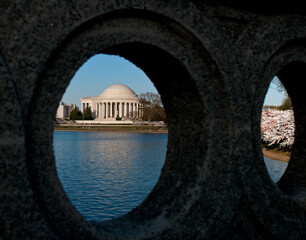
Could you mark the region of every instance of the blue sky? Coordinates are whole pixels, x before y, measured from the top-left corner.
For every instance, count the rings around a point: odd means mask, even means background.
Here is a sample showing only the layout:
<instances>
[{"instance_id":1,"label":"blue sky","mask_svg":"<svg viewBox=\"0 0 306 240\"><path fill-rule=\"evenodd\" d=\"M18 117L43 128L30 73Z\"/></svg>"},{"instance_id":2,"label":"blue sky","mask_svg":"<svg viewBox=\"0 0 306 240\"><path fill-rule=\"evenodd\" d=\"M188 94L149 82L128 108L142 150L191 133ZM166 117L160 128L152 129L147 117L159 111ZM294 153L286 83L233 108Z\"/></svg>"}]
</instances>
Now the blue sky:
<instances>
[{"instance_id":1,"label":"blue sky","mask_svg":"<svg viewBox=\"0 0 306 240\"><path fill-rule=\"evenodd\" d=\"M285 93L281 93L277 90L275 85L271 81L270 86L266 95L264 105L272 105L277 106L281 105L285 97ZM278 80L278 79L276 76L275 78Z\"/></svg>"},{"instance_id":2,"label":"blue sky","mask_svg":"<svg viewBox=\"0 0 306 240\"><path fill-rule=\"evenodd\" d=\"M97 54L89 59L88 61L83 64L72 79L62 99L63 102L68 103L73 103L80 107L80 98L91 96L97 96L101 94L104 89L113 84L120 83L127 85L137 94L148 92L157 92L157 91L153 84L143 71L130 62L123 58L118 56L102 54ZM275 89L270 88L266 96L265 105L280 105L284 97Z\"/></svg>"},{"instance_id":3,"label":"blue sky","mask_svg":"<svg viewBox=\"0 0 306 240\"><path fill-rule=\"evenodd\" d=\"M157 91L153 84L143 71L127 60L118 56L101 54L97 54L91 58L81 66L72 79L62 99L63 102L68 103L73 103L80 107L81 103L80 98L91 96L98 96L108 87L113 84L121 83L128 86L137 94L143 93L148 91L151 92L157 92Z\"/></svg>"}]
</instances>

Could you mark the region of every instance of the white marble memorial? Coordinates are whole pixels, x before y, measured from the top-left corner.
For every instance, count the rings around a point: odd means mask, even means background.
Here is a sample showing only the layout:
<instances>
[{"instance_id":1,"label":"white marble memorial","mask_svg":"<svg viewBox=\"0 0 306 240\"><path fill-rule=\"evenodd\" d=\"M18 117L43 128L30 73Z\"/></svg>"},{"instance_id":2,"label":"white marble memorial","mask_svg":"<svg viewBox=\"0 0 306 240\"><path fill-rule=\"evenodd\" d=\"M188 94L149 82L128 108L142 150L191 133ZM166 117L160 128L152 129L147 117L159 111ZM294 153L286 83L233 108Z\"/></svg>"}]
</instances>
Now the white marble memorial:
<instances>
[{"instance_id":1,"label":"white marble memorial","mask_svg":"<svg viewBox=\"0 0 306 240\"><path fill-rule=\"evenodd\" d=\"M104 121L102 120L110 121L114 120L115 121L117 117L122 118L123 120L140 118L141 114L139 100L134 91L127 86L123 84L114 84L105 89L99 96L95 97L89 97L81 98L81 111L83 112L86 107L91 107L93 115L95 121Z\"/></svg>"}]
</instances>

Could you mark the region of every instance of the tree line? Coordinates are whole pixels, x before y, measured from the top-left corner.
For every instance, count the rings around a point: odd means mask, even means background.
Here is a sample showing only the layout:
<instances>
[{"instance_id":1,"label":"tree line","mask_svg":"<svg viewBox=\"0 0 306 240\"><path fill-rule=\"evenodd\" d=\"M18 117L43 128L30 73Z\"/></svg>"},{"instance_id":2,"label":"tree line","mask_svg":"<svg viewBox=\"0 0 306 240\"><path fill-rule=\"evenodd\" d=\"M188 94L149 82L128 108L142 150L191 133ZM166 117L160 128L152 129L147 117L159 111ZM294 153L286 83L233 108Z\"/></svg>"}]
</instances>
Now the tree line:
<instances>
[{"instance_id":1,"label":"tree line","mask_svg":"<svg viewBox=\"0 0 306 240\"><path fill-rule=\"evenodd\" d=\"M160 95L157 93L149 92L145 92L147 93L143 93L139 94L139 97L141 105L142 115L143 113L142 120L145 121L162 121L166 122L166 115L165 110L162 103Z\"/></svg>"},{"instance_id":2,"label":"tree line","mask_svg":"<svg viewBox=\"0 0 306 240\"><path fill-rule=\"evenodd\" d=\"M91 107L86 107L84 110L84 114L82 114L82 113L77 107L73 109L70 113L70 120L93 120L93 116L92 112Z\"/></svg>"},{"instance_id":3,"label":"tree line","mask_svg":"<svg viewBox=\"0 0 306 240\"><path fill-rule=\"evenodd\" d=\"M292 108L292 104L291 100L289 96L287 96L282 102L282 104L278 106L268 105L266 105L262 108L267 109L274 109L283 111L286 110L291 110Z\"/></svg>"},{"instance_id":4,"label":"tree line","mask_svg":"<svg viewBox=\"0 0 306 240\"><path fill-rule=\"evenodd\" d=\"M272 80L270 87L271 87L281 93L285 94L285 98L282 102L282 104L278 106L266 105L262 108L267 109L274 109L284 111L284 110L288 110L292 109L292 104L291 99L288 95L283 85L280 80L276 77Z\"/></svg>"}]
</instances>

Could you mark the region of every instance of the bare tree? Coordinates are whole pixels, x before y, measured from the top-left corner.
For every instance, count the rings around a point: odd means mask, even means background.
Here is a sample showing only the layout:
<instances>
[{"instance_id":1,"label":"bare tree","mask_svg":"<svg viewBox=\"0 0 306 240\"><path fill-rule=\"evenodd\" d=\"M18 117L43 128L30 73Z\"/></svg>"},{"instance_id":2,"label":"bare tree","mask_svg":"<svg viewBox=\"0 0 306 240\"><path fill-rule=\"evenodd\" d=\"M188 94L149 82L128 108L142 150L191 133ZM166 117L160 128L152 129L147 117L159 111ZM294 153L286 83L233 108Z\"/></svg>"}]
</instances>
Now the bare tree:
<instances>
[{"instance_id":1,"label":"bare tree","mask_svg":"<svg viewBox=\"0 0 306 240\"><path fill-rule=\"evenodd\" d=\"M270 84L270 88L273 89L277 90L278 92L283 94L284 95L284 99L282 105L278 106L273 106L267 105L263 107L267 109L271 108L274 109L276 108L280 110L283 110L292 108L292 105L291 100L284 86L280 80L276 75L272 80Z\"/></svg>"},{"instance_id":2,"label":"bare tree","mask_svg":"<svg viewBox=\"0 0 306 240\"><path fill-rule=\"evenodd\" d=\"M276 89L278 92L287 94L287 93L282 83L278 77L276 75L272 80L270 86L272 89Z\"/></svg>"},{"instance_id":3,"label":"bare tree","mask_svg":"<svg viewBox=\"0 0 306 240\"><path fill-rule=\"evenodd\" d=\"M166 115L162 103L159 93L147 92L146 93L142 93L139 95L140 101L141 105L142 103L143 120L152 121L161 121L159 120L165 121L166 117Z\"/></svg>"},{"instance_id":4,"label":"bare tree","mask_svg":"<svg viewBox=\"0 0 306 240\"><path fill-rule=\"evenodd\" d=\"M145 93L141 93L139 96L139 98L144 100L150 104L150 105L155 106L163 106L162 103L160 95L157 93L151 92L147 92Z\"/></svg>"}]
</instances>

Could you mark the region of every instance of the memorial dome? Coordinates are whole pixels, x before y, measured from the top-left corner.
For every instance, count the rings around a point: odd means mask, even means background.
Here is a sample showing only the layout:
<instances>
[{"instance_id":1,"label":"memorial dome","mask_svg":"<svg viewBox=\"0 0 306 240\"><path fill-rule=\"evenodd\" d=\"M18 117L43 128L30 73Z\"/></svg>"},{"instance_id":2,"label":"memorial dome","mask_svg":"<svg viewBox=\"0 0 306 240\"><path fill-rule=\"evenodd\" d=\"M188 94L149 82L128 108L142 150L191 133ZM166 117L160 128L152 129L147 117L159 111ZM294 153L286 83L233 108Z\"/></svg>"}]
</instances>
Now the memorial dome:
<instances>
[{"instance_id":1,"label":"memorial dome","mask_svg":"<svg viewBox=\"0 0 306 240\"><path fill-rule=\"evenodd\" d=\"M113 98L120 99L138 99L135 93L132 89L127 86L123 84L113 84L107 88L101 93L99 97L105 99L115 99Z\"/></svg>"},{"instance_id":2,"label":"memorial dome","mask_svg":"<svg viewBox=\"0 0 306 240\"><path fill-rule=\"evenodd\" d=\"M140 109L140 103L138 98L133 90L127 86L123 84L113 84L104 90L99 96L93 97L89 97L81 98L81 108L83 112L86 107L90 107L92 111L94 120L106 120L117 121L117 117L121 118L127 119L135 117L139 117L142 113Z\"/></svg>"}]
</instances>

